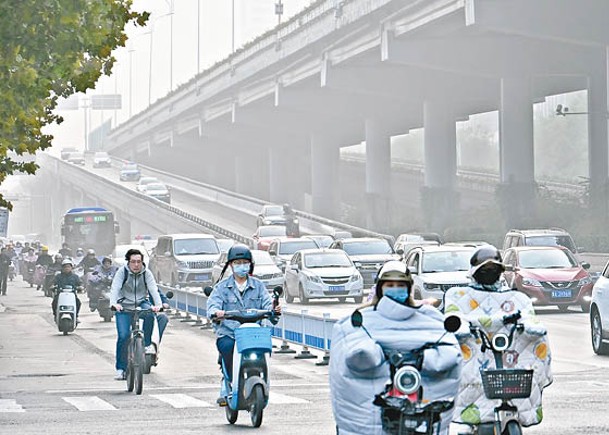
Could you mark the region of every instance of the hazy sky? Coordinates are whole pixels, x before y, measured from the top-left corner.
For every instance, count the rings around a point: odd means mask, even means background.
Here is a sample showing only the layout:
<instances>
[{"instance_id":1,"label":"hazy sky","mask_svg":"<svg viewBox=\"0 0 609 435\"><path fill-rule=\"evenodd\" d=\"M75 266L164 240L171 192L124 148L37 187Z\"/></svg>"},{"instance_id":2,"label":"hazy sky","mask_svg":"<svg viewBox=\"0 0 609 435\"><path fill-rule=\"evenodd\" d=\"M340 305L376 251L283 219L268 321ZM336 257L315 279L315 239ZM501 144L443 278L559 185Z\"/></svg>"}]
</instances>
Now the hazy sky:
<instances>
[{"instance_id":1,"label":"hazy sky","mask_svg":"<svg viewBox=\"0 0 609 435\"><path fill-rule=\"evenodd\" d=\"M129 95L133 95L132 116L147 108L149 99L149 82L151 86L150 100L153 102L167 94L170 88L170 25L171 21L170 8L171 0L134 0L135 10L146 10L152 13L148 26L144 28L128 28L130 38L126 47L116 51L115 56L118 60L111 77L101 77L95 90L88 94L122 94L123 108L115 113L119 124L129 118ZM232 0L174 0L173 27L173 89L193 77L197 70L197 47L200 55L200 69L203 70L228 56L231 52L232 34ZM275 4L277 0L235 0L235 47L238 48L276 25ZM84 109L76 111L58 111L66 119L62 125L49 131L55 135L55 151L64 146L84 147ZM284 8L284 21L310 4L313 0L283 0ZM90 130L100 125L102 121L114 117L114 111L90 111ZM200 41L197 45L197 10L200 6ZM152 70L150 75L150 43L152 29Z\"/></svg>"}]
</instances>

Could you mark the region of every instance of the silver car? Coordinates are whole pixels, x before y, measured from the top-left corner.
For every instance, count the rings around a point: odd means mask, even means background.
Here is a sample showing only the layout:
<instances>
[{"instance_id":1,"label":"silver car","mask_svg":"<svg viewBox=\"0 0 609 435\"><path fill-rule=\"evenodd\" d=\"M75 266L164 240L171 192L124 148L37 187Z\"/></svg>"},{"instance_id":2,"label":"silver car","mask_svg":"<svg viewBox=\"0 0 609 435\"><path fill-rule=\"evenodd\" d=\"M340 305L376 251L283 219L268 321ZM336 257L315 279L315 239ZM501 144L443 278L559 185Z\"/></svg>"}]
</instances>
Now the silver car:
<instances>
[{"instance_id":1,"label":"silver car","mask_svg":"<svg viewBox=\"0 0 609 435\"><path fill-rule=\"evenodd\" d=\"M362 277L347 254L343 250L333 249L305 249L295 253L285 271L284 280L284 295L287 303L292 303L297 296L302 304L306 304L312 299L338 298L339 302L345 302L347 297L353 298L356 303L361 303L363 299L363 281Z\"/></svg>"}]
</instances>

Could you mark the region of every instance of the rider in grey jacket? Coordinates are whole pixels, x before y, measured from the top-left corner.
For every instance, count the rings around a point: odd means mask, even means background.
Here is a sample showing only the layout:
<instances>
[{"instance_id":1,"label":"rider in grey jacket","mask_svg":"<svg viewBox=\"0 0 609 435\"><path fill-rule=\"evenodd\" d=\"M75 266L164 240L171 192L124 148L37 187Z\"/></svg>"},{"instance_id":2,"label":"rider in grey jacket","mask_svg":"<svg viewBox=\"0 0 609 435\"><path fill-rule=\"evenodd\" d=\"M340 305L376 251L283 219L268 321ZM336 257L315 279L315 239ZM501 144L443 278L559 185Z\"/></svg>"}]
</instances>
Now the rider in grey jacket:
<instances>
[{"instance_id":1,"label":"rider in grey jacket","mask_svg":"<svg viewBox=\"0 0 609 435\"><path fill-rule=\"evenodd\" d=\"M376 395L383 391L390 378L390 366L383 352L392 349L404 351L417 349L428 343L438 341L445 332L442 313L430 305L418 305L411 296L412 279L404 263L397 261L391 261L386 263L380 271L373 301L369 306L361 310L365 329L352 326L349 317L341 320L334 327L332 339L330 366L330 383L333 411L337 426L337 431L340 435L383 434L380 407L373 404ZM425 350L421 376L425 400L452 399L457 392L462 358L458 343L454 335L448 334L441 339L448 345ZM447 434L452 412L448 411L442 417L441 434Z\"/></svg>"}]
</instances>

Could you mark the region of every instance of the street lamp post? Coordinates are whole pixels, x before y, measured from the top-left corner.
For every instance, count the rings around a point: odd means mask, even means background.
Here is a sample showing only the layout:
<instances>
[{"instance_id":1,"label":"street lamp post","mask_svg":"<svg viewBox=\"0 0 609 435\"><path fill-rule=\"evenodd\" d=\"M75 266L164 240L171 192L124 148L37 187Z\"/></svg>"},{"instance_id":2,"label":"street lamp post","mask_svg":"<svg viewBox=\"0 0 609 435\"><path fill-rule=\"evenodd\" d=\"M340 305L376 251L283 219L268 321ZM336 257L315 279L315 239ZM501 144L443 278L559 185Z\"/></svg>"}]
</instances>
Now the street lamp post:
<instances>
[{"instance_id":1,"label":"street lamp post","mask_svg":"<svg viewBox=\"0 0 609 435\"><path fill-rule=\"evenodd\" d=\"M231 52L234 53L235 51L235 0L232 0L232 45Z\"/></svg>"},{"instance_id":2,"label":"street lamp post","mask_svg":"<svg viewBox=\"0 0 609 435\"><path fill-rule=\"evenodd\" d=\"M283 14L283 5L282 0L278 0L278 1L275 5L275 13L278 17L278 25L282 24L281 23L281 19Z\"/></svg>"},{"instance_id":3,"label":"street lamp post","mask_svg":"<svg viewBox=\"0 0 609 435\"><path fill-rule=\"evenodd\" d=\"M170 52L170 93L173 89L173 24L174 4L174 0L165 0L170 9Z\"/></svg>"},{"instance_id":4,"label":"street lamp post","mask_svg":"<svg viewBox=\"0 0 609 435\"><path fill-rule=\"evenodd\" d=\"M197 0L197 75L200 71L200 16L201 0Z\"/></svg>"},{"instance_id":5,"label":"street lamp post","mask_svg":"<svg viewBox=\"0 0 609 435\"><path fill-rule=\"evenodd\" d=\"M132 114L133 89L132 88L132 60L134 49L130 47L129 52L129 118L131 118Z\"/></svg>"}]
</instances>

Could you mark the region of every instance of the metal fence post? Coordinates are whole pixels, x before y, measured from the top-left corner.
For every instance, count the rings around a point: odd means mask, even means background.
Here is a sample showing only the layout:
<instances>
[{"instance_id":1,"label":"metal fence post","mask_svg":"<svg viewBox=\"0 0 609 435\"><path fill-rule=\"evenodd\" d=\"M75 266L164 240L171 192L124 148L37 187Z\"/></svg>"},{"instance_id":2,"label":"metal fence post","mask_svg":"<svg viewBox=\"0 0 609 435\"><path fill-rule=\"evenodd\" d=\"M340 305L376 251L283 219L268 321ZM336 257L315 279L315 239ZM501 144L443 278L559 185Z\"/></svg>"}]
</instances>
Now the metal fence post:
<instances>
[{"instance_id":1,"label":"metal fence post","mask_svg":"<svg viewBox=\"0 0 609 435\"><path fill-rule=\"evenodd\" d=\"M279 349L274 352L277 354L291 354L296 353L296 351L290 348L287 339L286 341L285 330L285 315L282 315L281 318L282 341L282 343Z\"/></svg>"},{"instance_id":2,"label":"metal fence post","mask_svg":"<svg viewBox=\"0 0 609 435\"><path fill-rule=\"evenodd\" d=\"M182 317L180 313L179 306L179 294L180 292L175 289L176 291L174 292L176 300L175 308L173 312L172 317L174 319L178 319Z\"/></svg>"},{"instance_id":3,"label":"metal fence post","mask_svg":"<svg viewBox=\"0 0 609 435\"><path fill-rule=\"evenodd\" d=\"M302 351L293 358L298 359L314 359L318 358L309 351L308 345L306 343L306 324L305 317L309 310L301 310L302 340Z\"/></svg>"},{"instance_id":4,"label":"metal fence post","mask_svg":"<svg viewBox=\"0 0 609 435\"><path fill-rule=\"evenodd\" d=\"M199 326L203 324L203 322L199 313L200 309L199 304L199 295L195 295L196 303L196 318L195 320L191 326Z\"/></svg>"},{"instance_id":5,"label":"metal fence post","mask_svg":"<svg viewBox=\"0 0 609 435\"><path fill-rule=\"evenodd\" d=\"M316 365L319 366L326 366L329 364L330 356L328 341L328 339L326 329L326 323L330 316L330 313L323 313L323 328L324 350L324 354L321 361L317 362Z\"/></svg>"},{"instance_id":6,"label":"metal fence post","mask_svg":"<svg viewBox=\"0 0 609 435\"><path fill-rule=\"evenodd\" d=\"M188 296L190 292L186 290L184 293L185 293L185 314L186 312L185 318L184 318L180 321L186 323L196 322L196 320L192 318L191 314L189 311L189 307Z\"/></svg>"}]
</instances>

